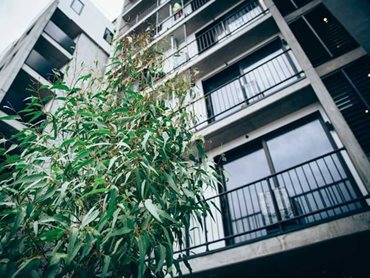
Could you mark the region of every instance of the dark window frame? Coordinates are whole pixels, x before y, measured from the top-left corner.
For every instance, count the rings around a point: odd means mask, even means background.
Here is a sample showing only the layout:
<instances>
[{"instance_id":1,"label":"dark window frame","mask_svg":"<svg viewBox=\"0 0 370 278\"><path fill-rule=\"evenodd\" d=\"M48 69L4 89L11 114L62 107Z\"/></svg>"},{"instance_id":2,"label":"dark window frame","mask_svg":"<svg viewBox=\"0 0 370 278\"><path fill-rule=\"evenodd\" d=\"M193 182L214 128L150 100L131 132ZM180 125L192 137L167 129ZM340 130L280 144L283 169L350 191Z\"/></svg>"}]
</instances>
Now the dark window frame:
<instances>
[{"instance_id":1,"label":"dark window frame","mask_svg":"<svg viewBox=\"0 0 370 278\"><path fill-rule=\"evenodd\" d=\"M73 0L71 3L70 8L71 6L71 9L79 15L81 15L82 12L85 6L85 4L80 0ZM80 5L81 3L81 7L79 11L75 9L77 8L75 7L74 6L74 5L77 1Z\"/></svg>"},{"instance_id":2,"label":"dark window frame","mask_svg":"<svg viewBox=\"0 0 370 278\"><path fill-rule=\"evenodd\" d=\"M106 27L103 35L103 39L109 44L112 44L114 37L114 32L113 32L108 28ZM111 35L111 39L109 40L107 39L109 35L110 37Z\"/></svg>"}]
</instances>

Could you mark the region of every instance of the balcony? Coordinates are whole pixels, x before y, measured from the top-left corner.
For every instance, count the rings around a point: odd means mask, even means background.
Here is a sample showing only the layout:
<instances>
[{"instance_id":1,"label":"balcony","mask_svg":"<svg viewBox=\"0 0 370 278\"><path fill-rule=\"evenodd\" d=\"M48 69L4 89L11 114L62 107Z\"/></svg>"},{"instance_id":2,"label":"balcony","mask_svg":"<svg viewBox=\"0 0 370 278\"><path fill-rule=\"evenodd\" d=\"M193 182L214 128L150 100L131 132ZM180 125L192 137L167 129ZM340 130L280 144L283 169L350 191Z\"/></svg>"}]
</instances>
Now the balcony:
<instances>
[{"instance_id":1,"label":"balcony","mask_svg":"<svg viewBox=\"0 0 370 278\"><path fill-rule=\"evenodd\" d=\"M168 8L171 7L171 2L167 8L166 9L164 13L160 11L158 13L158 17L159 21L156 26L157 26L156 31L156 36L158 36L162 34L180 21L186 17L190 16L191 14L199 9L209 2L209 0L193 0L189 1L185 1L183 5L175 12L169 10Z\"/></svg>"},{"instance_id":2,"label":"balcony","mask_svg":"<svg viewBox=\"0 0 370 278\"><path fill-rule=\"evenodd\" d=\"M74 52L75 46L75 42L63 31L54 23L50 20L43 31L53 39L61 46L71 54L75 53Z\"/></svg>"},{"instance_id":3,"label":"balcony","mask_svg":"<svg viewBox=\"0 0 370 278\"><path fill-rule=\"evenodd\" d=\"M33 119L33 114L23 111L30 102L31 101L30 96L37 96L41 100L43 105L46 105L50 100L54 94L49 89L41 87L42 84L33 75L26 71L22 68L18 73L12 84L0 104L0 110L9 115L19 115L21 118L21 122L25 122L34 124L38 122L46 116L40 113L40 118L36 119ZM37 58L37 55L33 56ZM40 111L42 110L40 106Z\"/></svg>"},{"instance_id":4,"label":"balcony","mask_svg":"<svg viewBox=\"0 0 370 278\"><path fill-rule=\"evenodd\" d=\"M192 256L196 256L238 245L249 243L319 224L360 212L368 209L368 205L359 190L344 161L346 154L345 149L337 149L264 178L228 191L224 191L206 200L211 207L212 217L208 215L203 215L202 220L203 228L193 220L192 226L184 242L184 246L180 246L177 252Z\"/></svg>"},{"instance_id":5,"label":"balcony","mask_svg":"<svg viewBox=\"0 0 370 278\"><path fill-rule=\"evenodd\" d=\"M153 3L145 9L138 10L135 15L131 12L123 17L126 23L119 29L119 34L123 36L128 34L130 30L135 33L145 32L149 28L156 27L154 31L154 35L158 37L178 23L194 14L194 12L199 10L203 7L208 3L213 2L209 0L191 0L183 1L181 5L178 10L174 11L173 7L178 1L173 0L171 1L164 1L158 8L157 3Z\"/></svg>"},{"instance_id":6,"label":"balcony","mask_svg":"<svg viewBox=\"0 0 370 278\"><path fill-rule=\"evenodd\" d=\"M248 26L267 13L267 10L263 9L258 1L252 1L235 10L229 15L215 25L209 28L199 35L195 39L176 49L169 51L171 53L165 53L166 57L163 62L163 69L166 74L169 74L177 70L182 66L194 60L202 54L216 45L232 36Z\"/></svg>"},{"instance_id":7,"label":"balcony","mask_svg":"<svg viewBox=\"0 0 370 278\"><path fill-rule=\"evenodd\" d=\"M304 78L304 75L290 49L286 50L281 50L271 56L261 60L250 68L246 68L242 74L219 87L212 90L190 103L187 108L197 117L194 128L199 130L214 122L218 121L251 105Z\"/></svg>"},{"instance_id":8,"label":"balcony","mask_svg":"<svg viewBox=\"0 0 370 278\"><path fill-rule=\"evenodd\" d=\"M52 83L56 81L57 79L62 78L62 73L52 64L45 57L35 50L32 50L27 59L25 63L27 65L40 75L47 80Z\"/></svg>"},{"instance_id":9,"label":"balcony","mask_svg":"<svg viewBox=\"0 0 370 278\"><path fill-rule=\"evenodd\" d=\"M154 2L150 4L147 8L143 9L142 8L140 4L136 10L135 6L132 7L132 11L131 11L123 16L123 22L127 23L125 24L120 28L119 33L119 34L124 35L132 28L135 26L136 29L140 24L144 23L148 20L143 20L150 14L154 15L156 14L152 12L157 8L157 4L154 0ZM139 30L143 31L149 26L153 24L153 18L152 22L151 20L149 24Z\"/></svg>"}]
</instances>

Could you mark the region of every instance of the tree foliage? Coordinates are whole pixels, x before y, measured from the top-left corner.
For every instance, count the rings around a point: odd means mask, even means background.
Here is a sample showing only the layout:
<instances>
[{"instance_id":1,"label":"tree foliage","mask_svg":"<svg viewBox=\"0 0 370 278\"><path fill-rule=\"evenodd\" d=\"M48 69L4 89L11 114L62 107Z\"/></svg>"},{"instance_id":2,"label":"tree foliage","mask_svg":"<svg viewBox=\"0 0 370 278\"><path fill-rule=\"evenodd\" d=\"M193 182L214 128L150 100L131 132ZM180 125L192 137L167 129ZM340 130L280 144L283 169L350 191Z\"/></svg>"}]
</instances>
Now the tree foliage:
<instances>
[{"instance_id":1,"label":"tree foliage","mask_svg":"<svg viewBox=\"0 0 370 278\"><path fill-rule=\"evenodd\" d=\"M182 243L185 231L189 229L190 217L198 219L210 209L203 201L203 192L207 186L215 186L217 179L213 166L207 159L200 139L195 137L191 130L192 116L182 106L191 93L191 79L177 77L157 87L153 86L161 71L159 55L154 48L148 47L141 51L149 39L143 35L136 39L128 38L118 43L111 67L102 80L90 74L79 76L72 86L59 81L47 89L55 93L53 100L59 102L58 108L44 117L40 112L41 102L37 95L32 97L26 112L34 115L33 124L25 123L26 128L16 135L17 145L0 149L0 154L4 159L0 166L1 175L0 188L0 277L100 277L157 277L172 276L179 272L179 258L174 255L174 246Z\"/></svg>"}]
</instances>

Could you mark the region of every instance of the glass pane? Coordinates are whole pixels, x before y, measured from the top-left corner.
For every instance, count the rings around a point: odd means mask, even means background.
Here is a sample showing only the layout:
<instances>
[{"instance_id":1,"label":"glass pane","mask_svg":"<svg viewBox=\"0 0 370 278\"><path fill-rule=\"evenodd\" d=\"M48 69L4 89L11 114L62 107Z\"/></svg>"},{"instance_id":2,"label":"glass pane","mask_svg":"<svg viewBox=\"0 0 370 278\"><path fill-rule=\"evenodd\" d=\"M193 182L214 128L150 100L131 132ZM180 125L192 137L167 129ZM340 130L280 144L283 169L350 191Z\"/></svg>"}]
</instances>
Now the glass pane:
<instances>
[{"instance_id":1,"label":"glass pane","mask_svg":"<svg viewBox=\"0 0 370 278\"><path fill-rule=\"evenodd\" d=\"M299 220L287 224L292 225L303 224L318 221L357 209L362 205L358 202L348 203L358 197L355 187L346 170L338 153L322 156L334 150L319 120L315 120L276 137L266 142L267 143L276 171L280 173L275 176L274 193L280 213L283 219L288 219L294 216L299 216L308 215L297 219ZM292 169L282 172L281 171L290 168ZM308 159L313 161L305 163Z\"/></svg>"},{"instance_id":2,"label":"glass pane","mask_svg":"<svg viewBox=\"0 0 370 278\"><path fill-rule=\"evenodd\" d=\"M266 216L268 212L263 212L261 208L264 200L261 196L268 194L268 185L266 181L251 183L269 175L270 173L265 154L263 150L259 149L240 158L234 160L225 164L224 168L227 174L226 183L226 190L230 190L250 183L252 184L227 194L227 200L230 220L230 232L235 235L243 233L243 235L234 238L234 242L240 242L262 236L267 234L266 229L261 229L267 224L272 224L275 220ZM268 211L269 215L275 214Z\"/></svg>"},{"instance_id":3,"label":"glass pane","mask_svg":"<svg viewBox=\"0 0 370 278\"><path fill-rule=\"evenodd\" d=\"M227 187L227 191L232 189L249 183L265 177L269 175L270 173L266 157L262 149L260 149L249 154L245 156L229 162L224 165L224 169L227 175L226 181Z\"/></svg>"},{"instance_id":4,"label":"glass pane","mask_svg":"<svg viewBox=\"0 0 370 278\"><path fill-rule=\"evenodd\" d=\"M276 171L280 171L317 157L333 150L330 142L326 135L324 130L318 119L314 121L294 129L286 133L267 141L267 143L272 159Z\"/></svg>"}]
</instances>

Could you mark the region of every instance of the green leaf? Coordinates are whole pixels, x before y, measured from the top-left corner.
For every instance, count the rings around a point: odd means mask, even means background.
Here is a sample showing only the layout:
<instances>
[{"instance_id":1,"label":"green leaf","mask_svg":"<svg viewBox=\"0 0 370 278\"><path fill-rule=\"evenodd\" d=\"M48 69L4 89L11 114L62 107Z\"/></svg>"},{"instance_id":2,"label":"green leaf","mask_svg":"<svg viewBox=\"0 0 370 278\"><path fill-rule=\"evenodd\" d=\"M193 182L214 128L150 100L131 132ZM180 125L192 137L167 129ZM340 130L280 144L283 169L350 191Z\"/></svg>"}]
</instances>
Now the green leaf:
<instances>
[{"instance_id":1,"label":"green leaf","mask_svg":"<svg viewBox=\"0 0 370 278\"><path fill-rule=\"evenodd\" d=\"M86 226L96 219L99 215L99 210L96 210L94 205L94 207L92 207L89 211L82 219L82 225L83 227Z\"/></svg>"},{"instance_id":2,"label":"green leaf","mask_svg":"<svg viewBox=\"0 0 370 278\"><path fill-rule=\"evenodd\" d=\"M8 115L4 116L0 116L0 120L21 120L21 117L18 115Z\"/></svg>"},{"instance_id":3,"label":"green leaf","mask_svg":"<svg viewBox=\"0 0 370 278\"><path fill-rule=\"evenodd\" d=\"M18 147L18 145L17 144L13 144L6 150L5 154L9 153Z\"/></svg>"},{"instance_id":4,"label":"green leaf","mask_svg":"<svg viewBox=\"0 0 370 278\"><path fill-rule=\"evenodd\" d=\"M110 237L119 236L130 233L133 230L127 227L123 227L123 228L115 230L110 235Z\"/></svg>"},{"instance_id":5,"label":"green leaf","mask_svg":"<svg viewBox=\"0 0 370 278\"><path fill-rule=\"evenodd\" d=\"M37 268L40 262L40 257L37 256L29 259L28 259L22 263L18 269L11 277L14 278L18 276L18 275L23 273L25 274L27 272L32 272L30 271Z\"/></svg>"},{"instance_id":6,"label":"green leaf","mask_svg":"<svg viewBox=\"0 0 370 278\"><path fill-rule=\"evenodd\" d=\"M147 142L149 138L152 134L151 132L147 132L144 136L142 143L142 146L144 150L146 150L147 144Z\"/></svg>"},{"instance_id":7,"label":"green leaf","mask_svg":"<svg viewBox=\"0 0 370 278\"><path fill-rule=\"evenodd\" d=\"M161 269L164 264L164 263L166 256L166 249L163 245L159 244L159 246L157 248L157 253L156 260L157 264L155 271L154 269L154 273L158 273Z\"/></svg>"},{"instance_id":8,"label":"green leaf","mask_svg":"<svg viewBox=\"0 0 370 278\"><path fill-rule=\"evenodd\" d=\"M92 137L96 135L105 135L110 134L110 130L108 129L99 129L94 131L93 131L91 135Z\"/></svg>"},{"instance_id":9,"label":"green leaf","mask_svg":"<svg viewBox=\"0 0 370 278\"><path fill-rule=\"evenodd\" d=\"M83 195L82 198L85 198L89 196L97 194L106 192L109 189L105 188L99 188L101 189L96 189L89 192Z\"/></svg>"},{"instance_id":10,"label":"green leaf","mask_svg":"<svg viewBox=\"0 0 370 278\"><path fill-rule=\"evenodd\" d=\"M148 245L148 238L145 233L141 235L140 236L138 240L139 258L139 277L143 277L144 276L145 268L145 258L147 254Z\"/></svg>"},{"instance_id":11,"label":"green leaf","mask_svg":"<svg viewBox=\"0 0 370 278\"><path fill-rule=\"evenodd\" d=\"M162 220L160 218L159 214L159 210L153 203L151 199L148 199L144 201L144 205L146 208L150 213L157 221L162 222Z\"/></svg>"},{"instance_id":12,"label":"green leaf","mask_svg":"<svg viewBox=\"0 0 370 278\"><path fill-rule=\"evenodd\" d=\"M102 277L105 278L107 274L109 267L111 259L110 257L105 255L104 257L104 261L102 273Z\"/></svg>"}]
</instances>

